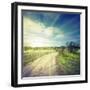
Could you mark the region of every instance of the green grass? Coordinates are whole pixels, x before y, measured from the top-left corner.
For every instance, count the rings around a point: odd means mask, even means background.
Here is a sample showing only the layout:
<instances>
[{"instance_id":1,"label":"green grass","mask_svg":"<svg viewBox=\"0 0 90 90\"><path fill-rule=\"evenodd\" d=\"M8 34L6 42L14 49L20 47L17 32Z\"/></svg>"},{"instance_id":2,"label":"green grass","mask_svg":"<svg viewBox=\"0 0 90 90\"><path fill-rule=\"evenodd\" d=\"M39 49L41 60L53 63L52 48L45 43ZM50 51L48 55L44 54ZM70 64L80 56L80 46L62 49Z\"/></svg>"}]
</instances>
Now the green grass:
<instances>
[{"instance_id":1,"label":"green grass","mask_svg":"<svg viewBox=\"0 0 90 90\"><path fill-rule=\"evenodd\" d=\"M31 48L33 49L25 50L24 49L24 54L23 55L24 59L23 62L24 66L32 62L40 57L53 52L56 50L50 49L47 48L47 49L40 48L40 49Z\"/></svg>"},{"instance_id":2,"label":"green grass","mask_svg":"<svg viewBox=\"0 0 90 90\"><path fill-rule=\"evenodd\" d=\"M63 54L59 54L57 57L57 61L58 67L62 66L64 68L65 74L71 75L75 74L73 75L78 74L80 74L80 54L75 52L71 53L72 52L64 52Z\"/></svg>"},{"instance_id":3,"label":"green grass","mask_svg":"<svg viewBox=\"0 0 90 90\"><path fill-rule=\"evenodd\" d=\"M79 50L74 52L69 52L66 48L62 53L62 49L61 51L62 48L25 48L23 54L24 52L23 56L24 60L23 59L23 64L24 66L30 63L31 63L35 60L41 57L50 53L57 52L59 53L56 59L57 65L59 70L61 68L62 67L65 73L63 74L67 75L71 75L80 74L80 55ZM59 71L58 69L58 73Z\"/></svg>"}]
</instances>

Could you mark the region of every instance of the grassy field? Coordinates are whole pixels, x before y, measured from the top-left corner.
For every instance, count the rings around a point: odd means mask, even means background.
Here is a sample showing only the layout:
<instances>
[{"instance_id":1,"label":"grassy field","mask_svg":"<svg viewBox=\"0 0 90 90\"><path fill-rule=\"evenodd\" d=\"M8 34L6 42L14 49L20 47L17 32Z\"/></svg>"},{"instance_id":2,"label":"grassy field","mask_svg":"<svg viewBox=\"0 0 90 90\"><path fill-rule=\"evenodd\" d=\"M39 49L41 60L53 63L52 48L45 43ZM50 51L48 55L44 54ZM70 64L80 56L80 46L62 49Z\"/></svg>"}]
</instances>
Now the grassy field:
<instances>
[{"instance_id":1,"label":"grassy field","mask_svg":"<svg viewBox=\"0 0 90 90\"><path fill-rule=\"evenodd\" d=\"M32 48L24 50L24 55L23 53L24 57L24 61L23 62L24 66L28 64L29 63L30 63L39 58L42 56L43 56L50 53L55 52L55 50L54 49L46 48L48 49L38 48L40 49L36 48Z\"/></svg>"},{"instance_id":2,"label":"grassy field","mask_svg":"<svg viewBox=\"0 0 90 90\"><path fill-rule=\"evenodd\" d=\"M67 75L71 75L80 74L80 53L78 52L72 52L74 53L68 52L63 52L65 53L61 53L57 56L57 60L58 68L60 68L62 66L64 70L66 76Z\"/></svg>"},{"instance_id":3,"label":"grassy field","mask_svg":"<svg viewBox=\"0 0 90 90\"><path fill-rule=\"evenodd\" d=\"M24 57L23 64L25 66L29 64L30 63L31 63L35 60L45 55L47 55L51 53L58 52L58 54L56 58L56 63L58 67L58 73L60 76L60 70L59 72L60 68L63 68L64 72L63 76L64 75L76 75L80 74L80 55L79 50L73 51L75 52L69 52L66 48L62 53L62 48L27 48L23 50L25 51L24 52L23 57Z\"/></svg>"}]
</instances>

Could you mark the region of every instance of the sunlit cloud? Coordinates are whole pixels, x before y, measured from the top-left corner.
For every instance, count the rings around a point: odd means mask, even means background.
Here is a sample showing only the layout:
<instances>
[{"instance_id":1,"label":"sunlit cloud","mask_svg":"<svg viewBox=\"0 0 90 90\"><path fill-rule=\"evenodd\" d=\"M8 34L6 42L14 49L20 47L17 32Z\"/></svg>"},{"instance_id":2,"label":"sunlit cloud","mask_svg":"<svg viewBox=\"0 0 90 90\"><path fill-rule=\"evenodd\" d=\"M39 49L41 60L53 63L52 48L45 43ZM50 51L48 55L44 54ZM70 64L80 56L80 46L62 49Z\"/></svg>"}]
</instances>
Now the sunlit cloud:
<instances>
[{"instance_id":1,"label":"sunlit cloud","mask_svg":"<svg viewBox=\"0 0 90 90\"><path fill-rule=\"evenodd\" d=\"M24 25L23 23L24 27L24 45L27 46L25 45L34 47L37 46L39 47L44 46L48 46L53 44L50 39L55 37L56 36L56 37L60 35L56 35L58 34L60 34L60 33L57 28L53 27L51 27L45 28L44 24L43 24L39 22L33 21L32 19L24 17L24 21L23 19Z\"/></svg>"}]
</instances>

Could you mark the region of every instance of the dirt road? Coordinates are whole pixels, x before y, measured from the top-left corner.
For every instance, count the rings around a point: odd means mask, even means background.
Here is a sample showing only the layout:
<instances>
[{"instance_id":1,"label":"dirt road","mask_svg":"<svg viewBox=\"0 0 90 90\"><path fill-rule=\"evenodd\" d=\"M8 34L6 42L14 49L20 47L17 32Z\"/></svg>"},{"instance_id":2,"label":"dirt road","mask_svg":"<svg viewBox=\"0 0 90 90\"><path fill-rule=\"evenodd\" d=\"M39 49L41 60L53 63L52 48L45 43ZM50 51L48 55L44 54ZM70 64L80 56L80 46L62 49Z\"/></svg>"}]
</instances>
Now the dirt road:
<instances>
[{"instance_id":1,"label":"dirt road","mask_svg":"<svg viewBox=\"0 0 90 90\"><path fill-rule=\"evenodd\" d=\"M51 53L43 56L35 60L31 63L27 65L27 66L23 68L23 77L36 76L46 76L57 75L57 68L56 61L56 57L58 54L58 52L53 52L55 53Z\"/></svg>"}]
</instances>

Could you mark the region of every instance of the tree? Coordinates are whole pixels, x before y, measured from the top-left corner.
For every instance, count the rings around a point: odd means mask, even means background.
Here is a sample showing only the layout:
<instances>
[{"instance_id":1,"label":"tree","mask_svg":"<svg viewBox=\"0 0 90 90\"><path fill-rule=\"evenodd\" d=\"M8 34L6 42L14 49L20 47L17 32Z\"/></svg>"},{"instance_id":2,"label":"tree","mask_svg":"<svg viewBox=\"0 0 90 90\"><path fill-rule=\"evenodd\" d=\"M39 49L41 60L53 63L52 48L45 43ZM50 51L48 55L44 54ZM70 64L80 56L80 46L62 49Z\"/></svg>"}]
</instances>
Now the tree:
<instances>
[{"instance_id":1,"label":"tree","mask_svg":"<svg viewBox=\"0 0 90 90\"><path fill-rule=\"evenodd\" d=\"M79 44L72 41L71 42L67 42L66 45L69 51L72 52L73 52L80 48L80 45Z\"/></svg>"}]
</instances>

